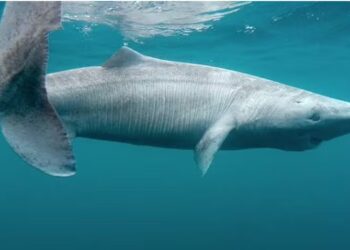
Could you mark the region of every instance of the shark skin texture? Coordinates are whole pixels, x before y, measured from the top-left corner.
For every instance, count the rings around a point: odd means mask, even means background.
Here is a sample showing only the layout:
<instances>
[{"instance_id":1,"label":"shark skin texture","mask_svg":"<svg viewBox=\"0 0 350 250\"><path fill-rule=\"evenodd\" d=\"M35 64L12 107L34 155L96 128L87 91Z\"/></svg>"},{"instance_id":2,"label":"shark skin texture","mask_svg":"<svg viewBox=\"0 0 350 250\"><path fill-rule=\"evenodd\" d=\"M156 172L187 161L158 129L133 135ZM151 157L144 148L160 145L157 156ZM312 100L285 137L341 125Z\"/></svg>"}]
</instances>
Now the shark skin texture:
<instances>
[{"instance_id":1,"label":"shark skin texture","mask_svg":"<svg viewBox=\"0 0 350 250\"><path fill-rule=\"evenodd\" d=\"M266 147L294 151L301 151L314 148L324 141L350 132L350 103L330 98L261 78L238 72L207 66L161 60L143 55L124 46L108 61L101 67L90 67L49 74L46 79L49 100L55 108L71 136L117 141L135 144L195 150L195 159L204 174L209 167L218 149L229 150Z\"/></svg>"},{"instance_id":2,"label":"shark skin texture","mask_svg":"<svg viewBox=\"0 0 350 250\"><path fill-rule=\"evenodd\" d=\"M102 66L79 68L46 75L48 51L47 35L61 26L61 4L57 2L11 2L6 4L3 17L0 24L0 120L2 133L9 144L18 155L29 164L46 173L55 176L70 176L75 174L75 162L71 142L76 137L81 137L122 142L141 145L194 150L195 159L203 174L207 172L218 150L233 150L255 148L272 148L291 151L301 151L315 148L323 142L350 133L350 103L324 96L258 77L230 70L201 65L161 60L143 55L127 47L123 47Z\"/></svg>"}]
</instances>

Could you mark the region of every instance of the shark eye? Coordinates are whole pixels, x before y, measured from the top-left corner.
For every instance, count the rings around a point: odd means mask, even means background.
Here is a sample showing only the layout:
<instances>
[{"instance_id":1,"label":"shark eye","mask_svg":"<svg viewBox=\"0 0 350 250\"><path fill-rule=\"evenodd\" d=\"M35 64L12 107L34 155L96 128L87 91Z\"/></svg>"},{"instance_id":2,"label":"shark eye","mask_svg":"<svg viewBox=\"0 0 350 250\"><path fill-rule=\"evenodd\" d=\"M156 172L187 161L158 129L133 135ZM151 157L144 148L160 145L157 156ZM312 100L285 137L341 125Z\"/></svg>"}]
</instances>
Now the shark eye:
<instances>
[{"instance_id":1,"label":"shark eye","mask_svg":"<svg viewBox=\"0 0 350 250\"><path fill-rule=\"evenodd\" d=\"M315 122L319 121L321 118L319 113L315 112L310 115L312 116L309 116L309 119Z\"/></svg>"}]
</instances>

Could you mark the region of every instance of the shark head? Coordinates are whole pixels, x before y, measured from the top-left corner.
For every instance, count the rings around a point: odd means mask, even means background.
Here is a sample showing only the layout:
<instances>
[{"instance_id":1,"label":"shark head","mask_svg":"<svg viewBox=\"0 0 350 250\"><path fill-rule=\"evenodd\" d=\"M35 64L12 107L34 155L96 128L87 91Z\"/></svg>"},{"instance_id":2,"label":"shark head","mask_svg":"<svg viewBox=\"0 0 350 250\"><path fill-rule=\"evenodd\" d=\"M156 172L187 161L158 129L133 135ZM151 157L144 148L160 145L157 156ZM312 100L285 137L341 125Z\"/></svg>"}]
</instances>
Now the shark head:
<instances>
[{"instance_id":1,"label":"shark head","mask_svg":"<svg viewBox=\"0 0 350 250\"><path fill-rule=\"evenodd\" d=\"M346 134L350 132L350 103L323 96L311 94L305 98L304 102L299 103L302 109L304 105L304 116L299 128L298 135L301 139L306 138L307 146L313 147L317 146L324 141L327 141Z\"/></svg>"},{"instance_id":2,"label":"shark head","mask_svg":"<svg viewBox=\"0 0 350 250\"><path fill-rule=\"evenodd\" d=\"M323 142L350 133L350 103L305 91L297 94L293 93L289 97L282 100L276 100L271 104L267 114L263 112L258 118L260 127L261 145L258 146L277 148L285 150L297 151L301 151L314 148L318 146Z\"/></svg>"}]
</instances>

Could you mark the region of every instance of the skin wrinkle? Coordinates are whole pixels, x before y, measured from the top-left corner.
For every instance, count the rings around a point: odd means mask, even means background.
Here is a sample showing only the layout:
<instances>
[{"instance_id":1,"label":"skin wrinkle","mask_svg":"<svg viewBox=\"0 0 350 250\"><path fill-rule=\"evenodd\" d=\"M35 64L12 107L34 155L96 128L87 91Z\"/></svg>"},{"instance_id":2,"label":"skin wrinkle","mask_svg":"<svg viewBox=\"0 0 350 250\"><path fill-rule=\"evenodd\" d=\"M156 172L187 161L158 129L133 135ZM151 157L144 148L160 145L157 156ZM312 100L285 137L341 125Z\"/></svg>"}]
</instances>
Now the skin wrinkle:
<instances>
[{"instance_id":1,"label":"skin wrinkle","mask_svg":"<svg viewBox=\"0 0 350 250\"><path fill-rule=\"evenodd\" d=\"M159 125L163 124L160 129L162 135L163 134L167 134L167 129L170 127L176 127L176 125L172 124L171 119L175 120L175 119L171 117L170 116L168 120L159 120L153 119L155 124ZM167 101L164 95L161 99L161 103L159 108L159 103L158 106L156 101L154 105L157 105L158 114L155 116L159 116L161 110L161 113L165 113L169 108L167 105ZM165 92L167 93L167 89L171 90L174 89L176 93L178 89L178 82L180 82L183 84L191 84L189 83L182 83L185 81L182 79L176 79L172 82L171 86L177 86L173 88L166 88ZM196 116L194 114L193 115L187 116L185 114L185 118L189 118L184 121L184 124L187 131L189 126L192 122L192 117ZM158 81L165 86L163 83L166 82L164 78L160 78L162 79L156 79L152 81ZM154 125L149 127L153 128L155 128L150 130L158 130L157 126ZM198 94L191 92L189 98ZM143 81L151 81L152 80L146 78L145 80L143 78ZM142 86L145 86L146 82L142 82ZM210 114L206 114L207 117L210 117ZM185 108L185 104L182 104L183 108ZM175 110L172 110L173 114L175 113ZM136 78L140 77L137 74ZM170 94L170 91L167 95L166 93L165 96ZM88 97L92 99L92 96ZM136 115L136 118L140 116ZM195 113L196 108L195 110L194 108L194 113ZM205 106L204 104L201 106ZM131 125L130 123L129 128ZM136 91L136 89L133 90ZM137 85L139 84L134 84Z\"/></svg>"},{"instance_id":2,"label":"skin wrinkle","mask_svg":"<svg viewBox=\"0 0 350 250\"><path fill-rule=\"evenodd\" d=\"M141 63L136 60L141 55L133 55L133 63L113 68L91 67L52 74L47 77L48 96L64 120L71 124L73 130L78 131L78 136L165 147L186 148L193 149L207 130L223 116L227 116L232 128L223 145L222 149L237 149L259 147L267 147L288 150L304 150L316 146L309 142L310 136L324 140L335 137L338 133L343 134L347 131L345 124L342 131L328 131L322 127L311 128L309 118L314 111L321 112L319 103L328 108L322 110L325 114L318 114L324 119L330 116L330 110L349 110L349 121L350 117L349 104L292 87L242 73L206 66L164 61L143 56ZM313 133L302 138L298 137L296 131L304 128ZM67 82L73 75L77 80L64 86L56 82ZM326 121L318 124L331 124L335 119ZM76 116L73 110L79 110L79 116Z\"/></svg>"},{"instance_id":3,"label":"skin wrinkle","mask_svg":"<svg viewBox=\"0 0 350 250\"><path fill-rule=\"evenodd\" d=\"M167 131L165 130L170 126L175 127L177 127L172 124L171 123L171 117L167 120L163 120L159 123L159 120L157 124L164 124L161 129L161 133L166 134ZM165 106L167 102L165 97L163 95L162 102L160 109L158 106L158 109L162 110L162 114L163 113L170 108L166 106ZM196 114L188 116L186 116L190 119L185 121L185 126L188 126L189 123L190 125L192 121L191 118ZM172 85L177 86L179 80L177 79L175 79L172 84ZM162 83L166 82L165 81L164 79L155 79L155 81L159 81ZM169 92L167 95L167 90L171 88L166 87L166 92L165 96L169 95ZM197 94L192 92L192 94L193 96L198 95ZM179 87L174 87L175 91ZM142 86L145 86L145 84L143 81ZM208 118L210 115L210 114L206 114ZM206 104L206 105L202 104L202 106L205 106L209 104ZM136 115L136 118L140 116L138 115ZM149 81L149 79L146 79L146 81ZM207 87L210 85L206 85ZM131 125L130 123L129 128ZM181 81L183 81L182 78ZM136 91L135 88L134 91ZM182 106L185 107L185 105ZM174 109L173 112L175 112Z\"/></svg>"}]
</instances>

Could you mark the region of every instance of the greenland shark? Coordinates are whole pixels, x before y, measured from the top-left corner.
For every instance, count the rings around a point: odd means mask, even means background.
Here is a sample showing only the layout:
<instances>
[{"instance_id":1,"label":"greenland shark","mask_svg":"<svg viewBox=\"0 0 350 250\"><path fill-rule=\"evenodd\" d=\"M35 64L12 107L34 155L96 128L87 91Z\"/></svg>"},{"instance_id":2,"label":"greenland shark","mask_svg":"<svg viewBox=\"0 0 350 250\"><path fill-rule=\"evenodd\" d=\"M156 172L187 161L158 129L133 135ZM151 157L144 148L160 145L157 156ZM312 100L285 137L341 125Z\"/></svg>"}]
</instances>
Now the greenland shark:
<instances>
[{"instance_id":1,"label":"greenland shark","mask_svg":"<svg viewBox=\"0 0 350 250\"><path fill-rule=\"evenodd\" d=\"M75 164L71 142L74 137L81 137L115 141L141 145L194 150L195 159L204 175L207 171L218 149L231 150L254 148L273 148L291 151L301 151L315 148L323 142L350 133L350 103L240 72L201 65L161 60L144 55L124 46L102 66L79 68L46 75L48 49L47 34L60 27L60 2L7 3L0 27L0 112L2 133L11 146L26 162L50 175L59 176L69 176L75 174Z\"/></svg>"}]
</instances>

